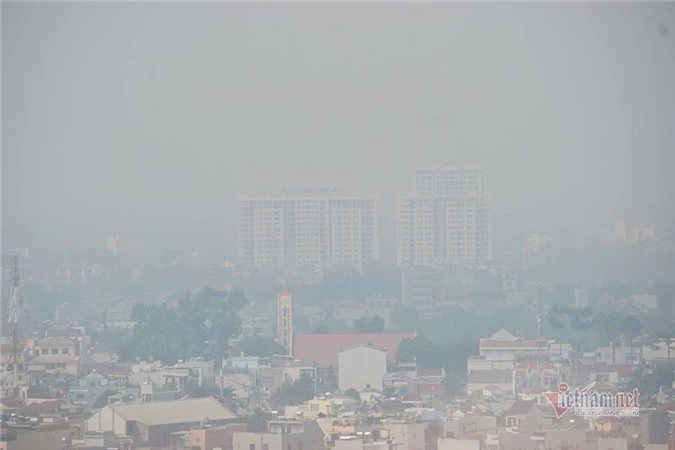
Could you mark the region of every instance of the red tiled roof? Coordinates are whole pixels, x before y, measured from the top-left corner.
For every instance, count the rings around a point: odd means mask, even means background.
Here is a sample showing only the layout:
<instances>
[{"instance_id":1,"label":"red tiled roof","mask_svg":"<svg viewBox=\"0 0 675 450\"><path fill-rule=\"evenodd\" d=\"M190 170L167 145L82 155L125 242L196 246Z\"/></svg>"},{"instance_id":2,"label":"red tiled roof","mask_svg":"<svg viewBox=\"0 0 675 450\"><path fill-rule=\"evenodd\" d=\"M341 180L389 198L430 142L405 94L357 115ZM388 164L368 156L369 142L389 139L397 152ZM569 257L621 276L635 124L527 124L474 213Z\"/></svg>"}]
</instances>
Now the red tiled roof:
<instances>
[{"instance_id":1,"label":"red tiled roof","mask_svg":"<svg viewBox=\"0 0 675 450\"><path fill-rule=\"evenodd\" d=\"M387 350L387 358L389 362L395 362L396 352L399 343L404 339L411 339L416 337L416 332L409 333L387 333L365 334L294 334L293 353L295 358L310 362L315 362L323 367L332 366L337 367L338 361L338 353L347 348L365 344L369 344Z\"/></svg>"}]
</instances>

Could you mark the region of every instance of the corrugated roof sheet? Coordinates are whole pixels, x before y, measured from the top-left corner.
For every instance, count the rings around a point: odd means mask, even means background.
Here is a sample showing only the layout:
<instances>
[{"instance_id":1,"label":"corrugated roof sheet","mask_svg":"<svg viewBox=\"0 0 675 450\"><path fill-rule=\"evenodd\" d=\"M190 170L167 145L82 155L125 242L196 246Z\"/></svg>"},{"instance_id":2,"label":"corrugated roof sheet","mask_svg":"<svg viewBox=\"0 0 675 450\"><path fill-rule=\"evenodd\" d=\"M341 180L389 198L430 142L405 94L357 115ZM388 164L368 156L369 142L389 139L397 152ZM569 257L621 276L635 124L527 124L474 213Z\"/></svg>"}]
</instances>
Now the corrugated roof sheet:
<instances>
[{"instance_id":1,"label":"corrugated roof sheet","mask_svg":"<svg viewBox=\"0 0 675 450\"><path fill-rule=\"evenodd\" d=\"M210 421L228 420L237 418L236 414L226 408L212 397L174 401L143 403L121 404L108 405L111 409L127 420L134 420L150 426L155 425L199 422L208 417Z\"/></svg>"},{"instance_id":2,"label":"corrugated roof sheet","mask_svg":"<svg viewBox=\"0 0 675 450\"><path fill-rule=\"evenodd\" d=\"M517 400L511 407L508 411L504 413L505 416L526 415L532 407L536 404L536 400L525 401L521 400Z\"/></svg>"}]
</instances>

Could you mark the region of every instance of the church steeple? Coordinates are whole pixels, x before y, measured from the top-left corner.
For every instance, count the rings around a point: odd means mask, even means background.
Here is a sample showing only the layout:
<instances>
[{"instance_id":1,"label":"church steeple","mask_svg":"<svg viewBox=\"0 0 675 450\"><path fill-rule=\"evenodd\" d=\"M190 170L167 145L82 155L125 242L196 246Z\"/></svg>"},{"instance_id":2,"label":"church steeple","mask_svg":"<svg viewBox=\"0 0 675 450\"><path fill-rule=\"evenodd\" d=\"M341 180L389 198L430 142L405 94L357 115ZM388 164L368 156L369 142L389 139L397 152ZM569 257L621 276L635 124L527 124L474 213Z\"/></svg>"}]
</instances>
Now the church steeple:
<instances>
[{"instance_id":1,"label":"church steeple","mask_svg":"<svg viewBox=\"0 0 675 450\"><path fill-rule=\"evenodd\" d=\"M292 296L287 282L284 281L278 296L277 305L277 341L286 348L288 355L293 355L293 307Z\"/></svg>"}]
</instances>

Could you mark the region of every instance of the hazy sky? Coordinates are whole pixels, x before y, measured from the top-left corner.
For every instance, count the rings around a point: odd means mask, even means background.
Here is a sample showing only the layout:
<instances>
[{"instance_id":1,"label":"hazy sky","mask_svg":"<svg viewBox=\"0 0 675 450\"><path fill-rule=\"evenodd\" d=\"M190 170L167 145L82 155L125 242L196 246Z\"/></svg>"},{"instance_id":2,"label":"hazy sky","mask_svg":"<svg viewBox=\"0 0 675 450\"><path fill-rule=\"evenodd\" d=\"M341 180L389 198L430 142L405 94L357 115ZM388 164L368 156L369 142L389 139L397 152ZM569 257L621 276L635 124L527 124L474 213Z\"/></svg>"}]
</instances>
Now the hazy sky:
<instances>
[{"instance_id":1,"label":"hazy sky","mask_svg":"<svg viewBox=\"0 0 675 450\"><path fill-rule=\"evenodd\" d=\"M586 233L606 232L616 218L628 218L663 226L675 224L673 161L675 148L675 4L634 3L506 4L411 4L73 3L2 3L3 148L2 175L4 232L18 245L36 245L36 238L49 239L51 224L76 224L96 235L130 227L180 230L189 237L196 218L208 219L217 239L233 243L235 194L292 186L335 186L344 191L381 192L384 235L395 230L394 194L412 189L412 167L450 162L485 164L487 188L493 191L496 231L502 234L539 228L574 227Z\"/></svg>"}]
</instances>

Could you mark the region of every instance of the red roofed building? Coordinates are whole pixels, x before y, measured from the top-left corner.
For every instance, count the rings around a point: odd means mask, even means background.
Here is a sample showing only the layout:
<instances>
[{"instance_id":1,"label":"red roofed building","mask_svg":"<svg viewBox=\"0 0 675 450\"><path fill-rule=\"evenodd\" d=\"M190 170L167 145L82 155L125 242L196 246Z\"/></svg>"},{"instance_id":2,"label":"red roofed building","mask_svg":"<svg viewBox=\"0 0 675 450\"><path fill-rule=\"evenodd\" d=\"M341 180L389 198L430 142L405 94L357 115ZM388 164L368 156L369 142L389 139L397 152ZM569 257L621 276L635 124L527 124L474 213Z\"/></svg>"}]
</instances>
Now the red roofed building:
<instances>
[{"instance_id":1,"label":"red roofed building","mask_svg":"<svg viewBox=\"0 0 675 450\"><path fill-rule=\"evenodd\" d=\"M409 333L384 333L362 334L294 334L293 356L307 363L315 363L324 367L332 366L337 368L338 362L338 353L348 348L363 345L369 345L387 350L387 361L393 364L396 360L396 353L399 343L404 339L412 339L416 337L415 331Z\"/></svg>"}]
</instances>

